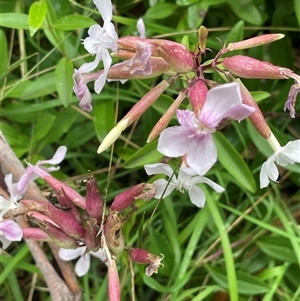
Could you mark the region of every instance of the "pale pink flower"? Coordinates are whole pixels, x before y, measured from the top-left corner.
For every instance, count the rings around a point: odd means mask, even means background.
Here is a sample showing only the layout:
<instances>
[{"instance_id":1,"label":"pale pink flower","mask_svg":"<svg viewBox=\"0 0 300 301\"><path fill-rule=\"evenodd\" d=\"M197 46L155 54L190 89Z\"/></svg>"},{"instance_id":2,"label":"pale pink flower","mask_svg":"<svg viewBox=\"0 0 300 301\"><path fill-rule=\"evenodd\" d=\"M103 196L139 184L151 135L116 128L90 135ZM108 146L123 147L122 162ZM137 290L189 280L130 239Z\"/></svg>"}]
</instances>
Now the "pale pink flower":
<instances>
[{"instance_id":1,"label":"pale pink flower","mask_svg":"<svg viewBox=\"0 0 300 301\"><path fill-rule=\"evenodd\" d=\"M22 229L15 221L11 220L0 220L0 240L2 243L2 248L5 249L9 246L12 241L20 241L22 238L23 234Z\"/></svg>"},{"instance_id":2,"label":"pale pink flower","mask_svg":"<svg viewBox=\"0 0 300 301\"><path fill-rule=\"evenodd\" d=\"M198 116L193 112L189 110L177 110L177 116L180 126L176 126L165 129L160 135L157 150L168 157L180 157L186 155L187 164L200 175L205 174L213 165L217 159L217 149L211 135L216 131L218 127L223 120L242 120L251 114L255 109L242 103L242 99L238 83L229 83L215 87L208 91L206 100Z\"/></svg>"},{"instance_id":3,"label":"pale pink flower","mask_svg":"<svg viewBox=\"0 0 300 301\"><path fill-rule=\"evenodd\" d=\"M40 177L43 177L49 173L47 172L55 171L59 169L59 167L53 167L55 166L47 167L41 165L48 164L59 164L64 158L66 154L67 148L64 146L60 146L57 150L52 159L46 160L40 160L35 164L37 165L32 165L28 163L27 162L28 166L25 171L25 172L20 179L18 183L16 183L15 192L16 193L21 195L25 193L30 182Z\"/></svg>"}]
</instances>

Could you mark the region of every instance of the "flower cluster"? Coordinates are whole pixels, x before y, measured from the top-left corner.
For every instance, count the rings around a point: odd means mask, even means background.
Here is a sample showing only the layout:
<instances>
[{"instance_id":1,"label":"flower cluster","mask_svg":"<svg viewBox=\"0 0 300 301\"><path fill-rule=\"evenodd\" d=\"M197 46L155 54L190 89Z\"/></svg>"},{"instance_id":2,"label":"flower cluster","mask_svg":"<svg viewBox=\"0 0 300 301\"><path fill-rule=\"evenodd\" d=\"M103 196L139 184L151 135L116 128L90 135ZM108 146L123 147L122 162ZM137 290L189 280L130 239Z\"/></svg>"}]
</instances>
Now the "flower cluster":
<instances>
[{"instance_id":1,"label":"flower cluster","mask_svg":"<svg viewBox=\"0 0 300 301\"><path fill-rule=\"evenodd\" d=\"M185 89L181 91L174 102L157 123L149 135L148 143L158 137L158 151L168 157L174 158L178 157L182 160L177 179L169 166L161 164L145 165L147 174L164 174L169 177L169 181L155 180L156 190L155 198L165 197L175 188L182 192L187 191L193 204L202 207L205 202L205 197L197 183L206 183L218 192L224 191L221 187L204 177L217 161L217 149L212 137L213 133L227 125L232 120L241 121L248 117L256 129L267 141L275 152L262 167L260 177L260 188L266 187L269 183L269 179L276 181L278 177L278 173L275 163L283 166L299 162L300 154L299 140L289 143L286 147L281 147L268 126L258 106L248 90L237 77L271 79L286 79L291 78L296 82L291 88L284 110L289 109L291 117L295 116L295 105L296 97L300 89L300 77L288 69L249 57L240 55L222 58L224 54L232 51L250 48L270 43L285 37L281 34L268 34L224 46L212 61L201 63L206 50L207 29L202 26L199 30L199 43L196 52L190 50L181 44L166 40L145 38L145 28L141 19L137 26L141 37L130 36L117 38L117 33L112 33L113 27L110 22L112 15L108 9L104 10L104 3L94 0L96 5L100 12L104 21L103 29L99 26L92 26L89 31L90 36L84 40L84 45L88 52L96 55L96 60L92 63L85 64L74 72L74 90L80 101L81 108L91 110L91 95L87 88L86 83L90 81L95 81L95 92L100 93L106 79L125 81L129 79L140 79L154 77L164 73L171 74L170 80L164 80L151 90L139 101L130 110L107 135L99 147L98 153L104 152L119 136L122 132L146 111L173 82L179 78L186 80ZM208 69L218 72L228 82L223 85L205 78ZM175 112L180 125L166 128ZM112 55L124 61L111 66L112 59L108 54L109 49L113 51ZM103 60L104 69L93 73L85 74L98 66L99 59ZM180 109L182 101L187 97L191 105L184 109ZM111 7L110 0L105 0L106 7Z\"/></svg>"}]
</instances>

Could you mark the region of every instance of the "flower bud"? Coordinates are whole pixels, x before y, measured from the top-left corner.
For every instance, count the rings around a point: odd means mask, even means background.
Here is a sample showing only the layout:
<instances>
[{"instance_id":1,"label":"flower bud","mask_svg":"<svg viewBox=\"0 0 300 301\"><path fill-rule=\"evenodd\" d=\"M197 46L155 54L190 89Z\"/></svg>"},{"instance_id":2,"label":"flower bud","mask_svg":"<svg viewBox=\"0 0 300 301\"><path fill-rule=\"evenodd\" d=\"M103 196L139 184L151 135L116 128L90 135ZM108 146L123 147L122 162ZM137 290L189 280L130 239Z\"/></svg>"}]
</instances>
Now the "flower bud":
<instances>
[{"instance_id":1,"label":"flower bud","mask_svg":"<svg viewBox=\"0 0 300 301\"><path fill-rule=\"evenodd\" d=\"M121 299L120 283L118 273L116 262L113 258L110 265L108 265L108 293L109 301L120 301Z\"/></svg>"},{"instance_id":2,"label":"flower bud","mask_svg":"<svg viewBox=\"0 0 300 301\"><path fill-rule=\"evenodd\" d=\"M67 212L60 210L51 205L48 205L48 210L44 212L44 213L52 219L62 230L63 231L70 236L75 238L79 240L82 240L85 236L85 229L76 221L74 217L70 216Z\"/></svg>"},{"instance_id":3,"label":"flower bud","mask_svg":"<svg viewBox=\"0 0 300 301\"><path fill-rule=\"evenodd\" d=\"M111 210L110 209L109 215L108 215L104 225L104 234L106 241L108 247L115 256L119 256L122 252L124 249L124 238L122 233L121 230L123 223L122 217L120 216L118 212Z\"/></svg>"},{"instance_id":4,"label":"flower bud","mask_svg":"<svg viewBox=\"0 0 300 301\"><path fill-rule=\"evenodd\" d=\"M208 31L206 27L202 26L201 25L198 31L198 46L201 52L204 53L206 49L206 44L208 33Z\"/></svg>"},{"instance_id":5,"label":"flower bud","mask_svg":"<svg viewBox=\"0 0 300 301\"><path fill-rule=\"evenodd\" d=\"M265 120L265 119L260 109L251 94L239 79L235 80L240 84L240 89L243 101L243 103L256 109L255 110L252 114L251 113L248 117L255 128L260 135L266 139L268 139L271 135L271 131Z\"/></svg>"},{"instance_id":6,"label":"flower bud","mask_svg":"<svg viewBox=\"0 0 300 301\"><path fill-rule=\"evenodd\" d=\"M151 131L148 137L147 142L148 143L152 141L157 138L160 134L167 126L171 120L176 111L180 106L182 102L185 98L186 97L185 93L180 92L178 96L175 100L163 115L156 124Z\"/></svg>"},{"instance_id":7,"label":"flower bud","mask_svg":"<svg viewBox=\"0 0 300 301\"><path fill-rule=\"evenodd\" d=\"M118 138L125 129L129 126L147 110L159 97L164 91L168 88L169 84L166 80L164 80L152 89L137 102L131 109L117 124L108 134L104 139L97 151L98 153L102 152L112 145Z\"/></svg>"},{"instance_id":8,"label":"flower bud","mask_svg":"<svg viewBox=\"0 0 300 301\"><path fill-rule=\"evenodd\" d=\"M102 217L103 209L103 201L99 192L95 178L92 175L86 182L86 210L88 214L90 217L95 219L100 223Z\"/></svg>"},{"instance_id":9,"label":"flower bud","mask_svg":"<svg viewBox=\"0 0 300 301\"><path fill-rule=\"evenodd\" d=\"M145 183L141 183L132 187L117 195L111 205L110 209L113 210L120 212L121 211L127 208L132 205L132 204L136 199L143 191L145 187L146 184Z\"/></svg>"},{"instance_id":10,"label":"flower bud","mask_svg":"<svg viewBox=\"0 0 300 301\"><path fill-rule=\"evenodd\" d=\"M193 56L189 50L182 45L180 44L174 44L164 43L160 41L155 44L159 45L158 49L157 47L157 52L168 64L175 72L184 73L190 72L193 71L194 67L194 60Z\"/></svg>"},{"instance_id":11,"label":"flower bud","mask_svg":"<svg viewBox=\"0 0 300 301\"><path fill-rule=\"evenodd\" d=\"M35 228L31 227L29 228L24 228L23 231L23 238L38 241L50 241L52 240L49 235L44 232L41 228Z\"/></svg>"},{"instance_id":12,"label":"flower bud","mask_svg":"<svg viewBox=\"0 0 300 301\"><path fill-rule=\"evenodd\" d=\"M277 66L274 65L268 62L258 60L251 57L240 55L236 55L231 57L225 58L223 59L222 64L225 68L237 76L245 78L270 79L288 79L287 73L291 72L289 69Z\"/></svg>"},{"instance_id":13,"label":"flower bud","mask_svg":"<svg viewBox=\"0 0 300 301\"><path fill-rule=\"evenodd\" d=\"M284 34L265 34L256 37L237 42L233 43L229 43L227 47L226 46L225 51L228 50L230 51L239 50L251 48L263 45L268 44L275 41L282 39L284 36Z\"/></svg>"},{"instance_id":14,"label":"flower bud","mask_svg":"<svg viewBox=\"0 0 300 301\"><path fill-rule=\"evenodd\" d=\"M64 190L64 192L69 199L77 206L83 209L86 207L85 200L81 195L67 185L56 179L49 174L48 174L44 176L44 180L55 190L58 191L62 189Z\"/></svg>"},{"instance_id":15,"label":"flower bud","mask_svg":"<svg viewBox=\"0 0 300 301\"><path fill-rule=\"evenodd\" d=\"M198 78L188 89L188 96L190 100L190 102L193 108L195 115L198 116L206 99L207 93L208 93L208 89L206 85L203 80L199 79Z\"/></svg>"},{"instance_id":16,"label":"flower bud","mask_svg":"<svg viewBox=\"0 0 300 301\"><path fill-rule=\"evenodd\" d=\"M146 274L149 278L153 273L158 273L158 268L164 265L160 262L163 258L163 256L159 256L149 253L146 249L136 248L129 251L129 255L131 259L135 262L139 264L150 264L146 269Z\"/></svg>"}]
</instances>

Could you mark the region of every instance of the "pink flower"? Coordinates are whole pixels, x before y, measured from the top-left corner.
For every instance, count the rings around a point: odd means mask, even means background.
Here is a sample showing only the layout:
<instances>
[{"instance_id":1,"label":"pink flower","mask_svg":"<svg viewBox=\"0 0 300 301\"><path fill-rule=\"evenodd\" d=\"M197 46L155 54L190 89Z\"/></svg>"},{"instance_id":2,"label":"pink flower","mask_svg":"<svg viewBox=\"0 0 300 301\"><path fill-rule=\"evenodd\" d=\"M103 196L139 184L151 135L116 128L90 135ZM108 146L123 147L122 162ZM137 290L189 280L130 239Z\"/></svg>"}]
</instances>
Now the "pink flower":
<instances>
[{"instance_id":1,"label":"pink flower","mask_svg":"<svg viewBox=\"0 0 300 301\"><path fill-rule=\"evenodd\" d=\"M0 240L2 243L2 248L5 249L9 246L12 241L19 241L22 239L23 233L21 228L15 221L11 220L4 220L0 221Z\"/></svg>"},{"instance_id":2,"label":"pink flower","mask_svg":"<svg viewBox=\"0 0 300 301\"><path fill-rule=\"evenodd\" d=\"M187 110L177 110L177 116L180 126L171 127L164 130L161 134L158 143L158 151L169 157L180 157L186 154L187 164L200 175L205 174L213 165L217 159L217 149L211 135L216 131L222 120L242 120L251 114L255 109L249 106L242 104L242 99L238 83L228 83L211 89L207 94L206 100L198 116L194 112Z\"/></svg>"},{"instance_id":3,"label":"pink flower","mask_svg":"<svg viewBox=\"0 0 300 301\"><path fill-rule=\"evenodd\" d=\"M52 159L46 160L40 160L34 165L27 163L29 165L26 169L25 172L20 179L16 186L15 193L19 194L21 195L25 193L30 182L40 177L44 177L44 176L48 175L48 172L55 171L59 169L59 167L45 167L41 165L48 164L59 164L64 158L66 154L67 148L64 146L60 146L57 150Z\"/></svg>"}]
</instances>

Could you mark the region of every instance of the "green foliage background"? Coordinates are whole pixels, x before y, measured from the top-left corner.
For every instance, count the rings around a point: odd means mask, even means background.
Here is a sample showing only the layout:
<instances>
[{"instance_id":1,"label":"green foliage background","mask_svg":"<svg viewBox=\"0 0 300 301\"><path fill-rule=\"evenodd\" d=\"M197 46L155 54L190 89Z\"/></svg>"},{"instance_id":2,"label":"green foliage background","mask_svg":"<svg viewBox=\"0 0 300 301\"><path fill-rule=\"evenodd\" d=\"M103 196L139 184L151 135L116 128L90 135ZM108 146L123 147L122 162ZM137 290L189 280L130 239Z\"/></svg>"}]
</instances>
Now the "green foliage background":
<instances>
[{"instance_id":1,"label":"green foliage background","mask_svg":"<svg viewBox=\"0 0 300 301\"><path fill-rule=\"evenodd\" d=\"M123 214L128 217L123 229L127 246L141 246L156 254L164 254L164 268L155 276L147 278L144 273L145 266L134 266L136 300L233 300L300 300L299 272L300 252L299 222L300 218L299 195L299 164L280 170L282 182L272 183L267 189L259 190L259 172L262 164L272 151L247 120L240 124L233 123L214 136L218 149L219 161L207 175L227 189L221 196L204 187L207 198L206 206L202 209L195 208L189 201L187 194L175 193L157 204L156 200L146 203L139 200L133 208ZM118 192L138 183L150 180L143 170L143 164L161 161L162 157L156 150L156 142L145 146L148 134L166 108L171 104L181 85L177 82L116 142L113 150L96 155L98 144L118 120L147 92L163 78L130 81L123 85L115 82L108 83L100 95L93 93L93 111L89 113L81 111L72 89L72 70L93 59L85 50L81 42L87 35L87 28L102 20L91 1L44 0L39 2L14 0L1 0L0 31L1 130L19 158L33 163L42 158L51 158L58 146L67 145L68 155L54 176L75 187L74 181L92 171L103 194L106 188L108 205ZM300 0L205 0L183 0L171 1L163 0L125 1L118 0L114 3L114 18L120 36L138 35L136 25L138 18L144 18L147 36L187 42L192 50L197 42L197 30L201 24L209 29L207 60L212 58L224 44L266 33L285 33L285 38L269 45L238 52L300 72L299 47ZM13 243L7 253L1 254L0 300L27 300L32 281L37 274L33 300L50 300L49 294L41 289L45 283L25 243ZM300 138L299 112L293 120L283 109L292 80L244 80L245 85L255 96L272 130L282 144ZM80 280L83 290L83 300L107 300L107 279L105 266L93 257L90 272ZM118 261L122 288L122 300L132 300L127 254ZM44 182L39 181L41 188L46 189ZM299 99L295 111L300 111ZM142 228L142 241L138 234ZM221 80L212 74L211 79Z\"/></svg>"}]
</instances>

